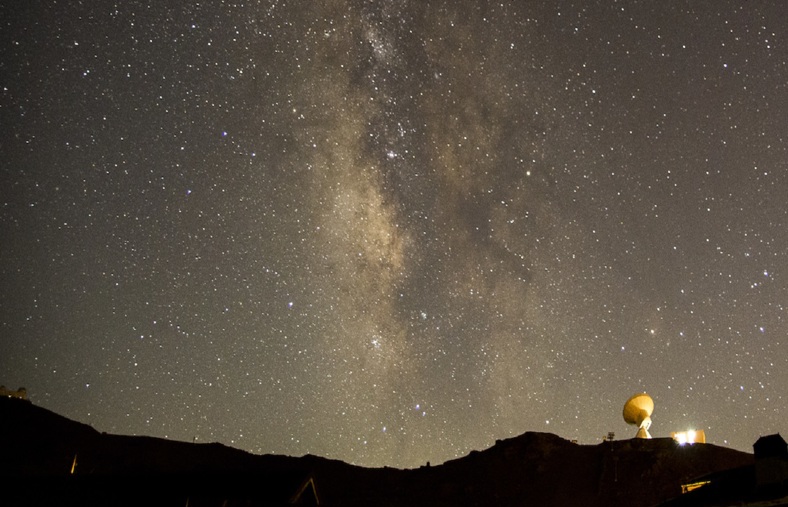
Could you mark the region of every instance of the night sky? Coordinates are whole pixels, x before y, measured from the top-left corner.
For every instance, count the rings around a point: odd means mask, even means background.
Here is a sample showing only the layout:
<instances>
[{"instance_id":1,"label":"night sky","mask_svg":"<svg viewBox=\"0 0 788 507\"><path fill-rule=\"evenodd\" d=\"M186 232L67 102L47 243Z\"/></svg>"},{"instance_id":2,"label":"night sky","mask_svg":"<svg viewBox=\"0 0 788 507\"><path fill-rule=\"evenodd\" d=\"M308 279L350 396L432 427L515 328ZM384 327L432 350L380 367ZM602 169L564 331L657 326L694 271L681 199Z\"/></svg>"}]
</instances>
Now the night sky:
<instances>
[{"instance_id":1,"label":"night sky","mask_svg":"<svg viewBox=\"0 0 788 507\"><path fill-rule=\"evenodd\" d=\"M170 2L0 2L0 384L26 388L32 402L103 431L228 445L257 453L315 454L367 466L412 467L443 462L527 431L544 431L595 445L611 430L620 438L635 436L620 414L628 396L644 390L655 399L652 436L695 427L705 429L709 442L751 452L757 437L788 428L788 1L722 1L619 2L362 0L213 2L171 7Z\"/></svg>"}]
</instances>

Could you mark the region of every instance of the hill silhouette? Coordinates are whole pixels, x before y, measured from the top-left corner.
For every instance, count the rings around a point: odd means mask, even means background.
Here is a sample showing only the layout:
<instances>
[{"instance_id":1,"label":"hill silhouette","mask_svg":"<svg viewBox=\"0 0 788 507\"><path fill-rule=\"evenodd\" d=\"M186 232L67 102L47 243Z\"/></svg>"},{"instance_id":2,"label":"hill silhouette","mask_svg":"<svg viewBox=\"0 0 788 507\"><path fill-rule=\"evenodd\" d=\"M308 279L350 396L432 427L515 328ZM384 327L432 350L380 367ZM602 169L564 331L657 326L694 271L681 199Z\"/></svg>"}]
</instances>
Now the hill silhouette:
<instances>
[{"instance_id":1,"label":"hill silhouette","mask_svg":"<svg viewBox=\"0 0 788 507\"><path fill-rule=\"evenodd\" d=\"M680 446L671 439L605 441L596 445L578 445L553 434L529 432L514 438L497 441L493 447L438 465L405 470L390 468L366 468L315 456L255 455L216 443L198 444L155 438L103 434L87 425L75 422L24 400L0 397L0 429L3 435L0 471L13 486L0 492L0 505L249 505L436 506L519 505L578 506L652 506L682 495L681 486L706 475L753 465L753 455L709 444Z\"/></svg>"}]
</instances>

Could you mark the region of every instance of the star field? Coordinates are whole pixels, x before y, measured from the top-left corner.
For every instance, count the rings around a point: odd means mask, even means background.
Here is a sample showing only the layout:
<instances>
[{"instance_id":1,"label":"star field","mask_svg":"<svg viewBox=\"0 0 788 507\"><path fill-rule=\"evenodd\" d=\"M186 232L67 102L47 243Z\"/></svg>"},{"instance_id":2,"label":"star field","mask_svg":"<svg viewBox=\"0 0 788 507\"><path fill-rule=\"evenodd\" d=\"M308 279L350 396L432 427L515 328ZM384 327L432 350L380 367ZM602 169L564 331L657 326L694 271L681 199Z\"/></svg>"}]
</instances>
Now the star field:
<instances>
[{"instance_id":1,"label":"star field","mask_svg":"<svg viewBox=\"0 0 788 507\"><path fill-rule=\"evenodd\" d=\"M274 0L169 6L164 4L84 2L0 5L0 384L26 387L32 402L105 431L203 442L216 441L256 453L315 454L368 466L410 467L446 461L526 431L544 431L594 444L610 431L625 439L636 433L620 416L629 395L645 390L655 399L652 436L690 428L705 429L709 442L748 451L759 435L787 430L788 314L788 5L782 2L514 2L347 0L314 3Z\"/></svg>"}]
</instances>

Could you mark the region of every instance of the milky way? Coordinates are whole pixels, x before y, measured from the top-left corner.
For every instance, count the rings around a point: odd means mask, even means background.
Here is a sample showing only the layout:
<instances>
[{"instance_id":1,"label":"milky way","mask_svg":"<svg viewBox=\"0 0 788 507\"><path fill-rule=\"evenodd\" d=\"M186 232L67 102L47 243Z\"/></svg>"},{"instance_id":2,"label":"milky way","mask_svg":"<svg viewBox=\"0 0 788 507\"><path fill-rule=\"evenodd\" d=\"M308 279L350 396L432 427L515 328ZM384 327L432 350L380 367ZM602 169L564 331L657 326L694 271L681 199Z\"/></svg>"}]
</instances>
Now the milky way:
<instances>
[{"instance_id":1,"label":"milky way","mask_svg":"<svg viewBox=\"0 0 788 507\"><path fill-rule=\"evenodd\" d=\"M257 453L316 454L364 465L409 467L445 461L526 431L545 431L594 444L610 431L625 439L636 432L621 419L622 404L634 392L647 391L655 400L652 435L702 427L712 443L749 451L759 435L786 430L788 334L788 203L788 8L783 2L607 2L581 7L567 2L367 1L292 2L273 1L172 7L134 2L0 5L0 118L3 184L0 188L0 382L11 388L25 386L32 402L108 432L222 443Z\"/></svg>"}]
</instances>

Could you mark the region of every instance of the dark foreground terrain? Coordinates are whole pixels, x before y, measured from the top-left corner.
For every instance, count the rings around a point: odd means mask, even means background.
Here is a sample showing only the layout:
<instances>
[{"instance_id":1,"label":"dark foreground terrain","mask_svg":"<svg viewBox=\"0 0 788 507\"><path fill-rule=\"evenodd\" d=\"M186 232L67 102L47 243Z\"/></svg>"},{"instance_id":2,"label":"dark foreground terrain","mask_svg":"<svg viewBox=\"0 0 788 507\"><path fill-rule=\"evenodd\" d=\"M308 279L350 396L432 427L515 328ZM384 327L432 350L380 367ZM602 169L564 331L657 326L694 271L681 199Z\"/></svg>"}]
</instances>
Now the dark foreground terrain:
<instances>
[{"instance_id":1,"label":"dark foreground terrain","mask_svg":"<svg viewBox=\"0 0 788 507\"><path fill-rule=\"evenodd\" d=\"M268 455L258 456L217 444L196 444L153 438L104 434L20 399L0 397L0 428L3 438L0 450L0 470L6 482L0 493L0 505L235 506L318 505L349 506L651 506L682 497L682 487L706 475L734 470L754 470L754 455L708 444L679 446L671 439L609 441L594 445L578 445L551 434L530 432L514 438L499 441L492 447L440 465L409 470L364 468L314 456L294 457Z\"/></svg>"}]
</instances>

